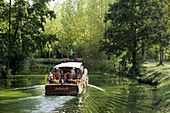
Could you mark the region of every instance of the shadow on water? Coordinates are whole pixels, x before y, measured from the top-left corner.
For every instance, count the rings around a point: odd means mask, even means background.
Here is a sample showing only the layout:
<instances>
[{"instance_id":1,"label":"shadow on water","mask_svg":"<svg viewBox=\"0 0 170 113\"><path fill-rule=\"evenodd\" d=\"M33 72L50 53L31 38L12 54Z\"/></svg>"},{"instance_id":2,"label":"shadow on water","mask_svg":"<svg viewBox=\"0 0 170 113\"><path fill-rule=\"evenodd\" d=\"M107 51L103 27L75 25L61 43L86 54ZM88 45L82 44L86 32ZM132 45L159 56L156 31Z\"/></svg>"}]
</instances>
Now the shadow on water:
<instances>
[{"instance_id":1,"label":"shadow on water","mask_svg":"<svg viewBox=\"0 0 170 113\"><path fill-rule=\"evenodd\" d=\"M44 96L44 87L45 87L44 79L38 79L35 84L31 79L27 80L18 79L19 81L15 80L5 81L1 82L0 88L1 86L0 94L4 91L10 91L14 95L17 91L26 94L30 94L25 97L20 97L5 99L0 100L0 112L5 113L3 112L8 112L37 113L51 112L80 113L102 113L106 112L119 113L129 113L129 112L133 113L150 112L148 113L154 112L152 108L153 91L153 87L146 85L139 84L135 81L124 78L120 78L113 75L103 77L103 75L89 75L89 84L85 93L81 95L75 96Z\"/></svg>"},{"instance_id":2,"label":"shadow on water","mask_svg":"<svg viewBox=\"0 0 170 113\"><path fill-rule=\"evenodd\" d=\"M120 113L127 113L132 112L130 113L146 112L150 112L148 113L154 112L152 109L152 100L153 96L152 91L152 87L151 87L147 85L138 84L136 81L130 80L126 78L112 77L106 77L102 79L99 77L101 77L99 74L97 78L95 74L93 77L92 75L90 79L91 81L90 82L99 87L105 90L106 91L101 91L98 89L92 87L88 87L89 95L87 99L86 100L85 106L82 111L83 112L87 113L92 112L101 113L105 112ZM97 81L99 82L94 82Z\"/></svg>"}]
</instances>

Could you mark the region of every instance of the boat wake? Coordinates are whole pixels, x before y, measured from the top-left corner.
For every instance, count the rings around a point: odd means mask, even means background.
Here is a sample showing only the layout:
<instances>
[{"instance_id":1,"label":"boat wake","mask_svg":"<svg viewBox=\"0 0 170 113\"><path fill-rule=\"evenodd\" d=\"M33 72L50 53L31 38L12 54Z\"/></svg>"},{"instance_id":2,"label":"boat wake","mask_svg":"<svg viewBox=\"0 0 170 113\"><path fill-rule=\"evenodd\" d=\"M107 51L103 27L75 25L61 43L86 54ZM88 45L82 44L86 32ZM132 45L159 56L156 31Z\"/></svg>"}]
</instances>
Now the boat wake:
<instances>
[{"instance_id":1,"label":"boat wake","mask_svg":"<svg viewBox=\"0 0 170 113\"><path fill-rule=\"evenodd\" d=\"M69 100L76 98L72 96L45 96L45 94L42 94L42 95L30 97L14 99L5 100L1 100L0 102L0 106L3 105L7 105L5 104L9 105L9 106L1 108L0 107L0 112L1 110L4 111L8 111L6 110L10 111L15 110L18 112L39 113L49 113L56 110L57 109L61 109L67 101L71 101ZM17 111L17 109L12 109L14 108L19 108L18 110L20 111ZM8 107L11 106L13 107Z\"/></svg>"},{"instance_id":2,"label":"boat wake","mask_svg":"<svg viewBox=\"0 0 170 113\"><path fill-rule=\"evenodd\" d=\"M105 91L105 90L101 88L94 85L88 84L86 85L97 89L101 91Z\"/></svg>"},{"instance_id":3,"label":"boat wake","mask_svg":"<svg viewBox=\"0 0 170 113\"><path fill-rule=\"evenodd\" d=\"M22 87L17 88L7 89L5 90L22 90L31 89L40 88L44 88L46 86L44 85L36 85L34 86Z\"/></svg>"}]
</instances>

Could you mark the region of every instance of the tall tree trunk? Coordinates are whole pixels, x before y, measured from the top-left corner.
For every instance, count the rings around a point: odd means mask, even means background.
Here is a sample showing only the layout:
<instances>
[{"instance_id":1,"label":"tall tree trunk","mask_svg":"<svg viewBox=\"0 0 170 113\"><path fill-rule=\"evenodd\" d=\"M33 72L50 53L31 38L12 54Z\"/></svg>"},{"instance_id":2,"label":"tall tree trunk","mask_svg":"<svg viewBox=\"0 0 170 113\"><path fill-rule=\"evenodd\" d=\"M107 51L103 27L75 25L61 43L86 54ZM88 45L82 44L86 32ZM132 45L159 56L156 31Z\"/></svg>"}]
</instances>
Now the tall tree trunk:
<instances>
[{"instance_id":1,"label":"tall tree trunk","mask_svg":"<svg viewBox=\"0 0 170 113\"><path fill-rule=\"evenodd\" d=\"M49 59L50 57L50 46L49 48Z\"/></svg>"},{"instance_id":2,"label":"tall tree trunk","mask_svg":"<svg viewBox=\"0 0 170 113\"><path fill-rule=\"evenodd\" d=\"M11 30L10 25L11 27L11 0L10 0L9 11L9 40L11 36L10 37Z\"/></svg>"},{"instance_id":3,"label":"tall tree trunk","mask_svg":"<svg viewBox=\"0 0 170 113\"><path fill-rule=\"evenodd\" d=\"M136 52L137 44L136 37L134 37L133 48L132 58L132 62L133 74L136 76L138 74L137 69L136 63L137 64L136 60L137 50Z\"/></svg>"},{"instance_id":4,"label":"tall tree trunk","mask_svg":"<svg viewBox=\"0 0 170 113\"><path fill-rule=\"evenodd\" d=\"M144 64L145 52L145 46L143 41L142 43L142 57L143 61L142 61Z\"/></svg>"},{"instance_id":5,"label":"tall tree trunk","mask_svg":"<svg viewBox=\"0 0 170 113\"><path fill-rule=\"evenodd\" d=\"M56 51L56 60L57 58L57 49Z\"/></svg>"},{"instance_id":6,"label":"tall tree trunk","mask_svg":"<svg viewBox=\"0 0 170 113\"><path fill-rule=\"evenodd\" d=\"M155 56L155 62L157 62L158 54L157 48L156 47Z\"/></svg>"},{"instance_id":7,"label":"tall tree trunk","mask_svg":"<svg viewBox=\"0 0 170 113\"><path fill-rule=\"evenodd\" d=\"M132 26L133 36L134 34L133 39L133 46L132 59L132 67L133 71L132 69L133 73L133 76L137 76L139 73L138 74L137 61L137 38L136 40L137 27L134 25L137 25L138 21L137 23L137 19L135 22L130 25L132 25L131 28ZM136 5L135 0L133 0L132 6L136 9Z\"/></svg>"},{"instance_id":8,"label":"tall tree trunk","mask_svg":"<svg viewBox=\"0 0 170 113\"><path fill-rule=\"evenodd\" d=\"M158 65L163 65L163 49L160 43L160 60Z\"/></svg>"},{"instance_id":9,"label":"tall tree trunk","mask_svg":"<svg viewBox=\"0 0 170 113\"><path fill-rule=\"evenodd\" d=\"M8 38L10 42L11 38L11 0L8 2L10 2L9 9L9 37ZM10 54L10 50L8 50L8 57L6 67L6 74L5 78L7 78L7 77L9 73L8 74L10 63L10 59L11 61ZM10 45L11 47L10 43L8 49L12 48L10 47Z\"/></svg>"}]
</instances>

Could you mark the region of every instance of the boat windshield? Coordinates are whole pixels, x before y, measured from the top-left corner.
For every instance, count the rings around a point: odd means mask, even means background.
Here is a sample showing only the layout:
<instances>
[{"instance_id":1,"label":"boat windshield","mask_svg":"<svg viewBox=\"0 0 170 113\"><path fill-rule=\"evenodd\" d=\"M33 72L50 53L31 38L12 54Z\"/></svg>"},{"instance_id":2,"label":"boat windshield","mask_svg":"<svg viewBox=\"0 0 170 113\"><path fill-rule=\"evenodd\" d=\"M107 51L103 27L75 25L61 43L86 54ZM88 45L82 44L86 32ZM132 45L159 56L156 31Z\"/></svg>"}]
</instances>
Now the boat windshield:
<instances>
[{"instance_id":1,"label":"boat windshield","mask_svg":"<svg viewBox=\"0 0 170 113\"><path fill-rule=\"evenodd\" d=\"M70 73L73 79L80 79L82 76L82 71L78 68L64 67L56 68L54 67L51 71L52 75L53 74L57 72L61 74L61 72L65 74L68 73Z\"/></svg>"}]
</instances>

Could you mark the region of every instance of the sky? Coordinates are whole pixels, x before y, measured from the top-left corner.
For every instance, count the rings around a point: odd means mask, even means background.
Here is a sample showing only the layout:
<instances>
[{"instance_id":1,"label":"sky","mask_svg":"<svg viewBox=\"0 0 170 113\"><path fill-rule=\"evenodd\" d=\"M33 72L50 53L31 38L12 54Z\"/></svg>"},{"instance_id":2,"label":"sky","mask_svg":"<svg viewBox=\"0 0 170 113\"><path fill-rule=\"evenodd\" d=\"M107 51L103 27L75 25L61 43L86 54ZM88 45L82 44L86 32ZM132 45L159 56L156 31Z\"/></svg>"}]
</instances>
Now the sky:
<instances>
[{"instance_id":1,"label":"sky","mask_svg":"<svg viewBox=\"0 0 170 113\"><path fill-rule=\"evenodd\" d=\"M52 3L57 3L57 1L59 1L61 4L65 1L67 0L65 0L55 0L50 3L54 4Z\"/></svg>"},{"instance_id":2,"label":"sky","mask_svg":"<svg viewBox=\"0 0 170 113\"><path fill-rule=\"evenodd\" d=\"M64 1L67 1L65 0L53 0L55 1L51 0L50 4L51 10L53 8L55 4L57 4L58 1L62 4ZM31 0L27 0L31 3L33 2ZM5 0L8 2L9 2L9 0ZM14 0L11 1L14 2Z\"/></svg>"},{"instance_id":3,"label":"sky","mask_svg":"<svg viewBox=\"0 0 170 113\"><path fill-rule=\"evenodd\" d=\"M50 4L50 8L53 9L54 5L58 3L58 1L62 4L64 1L67 1L65 0L53 0L55 1L51 1Z\"/></svg>"}]
</instances>

